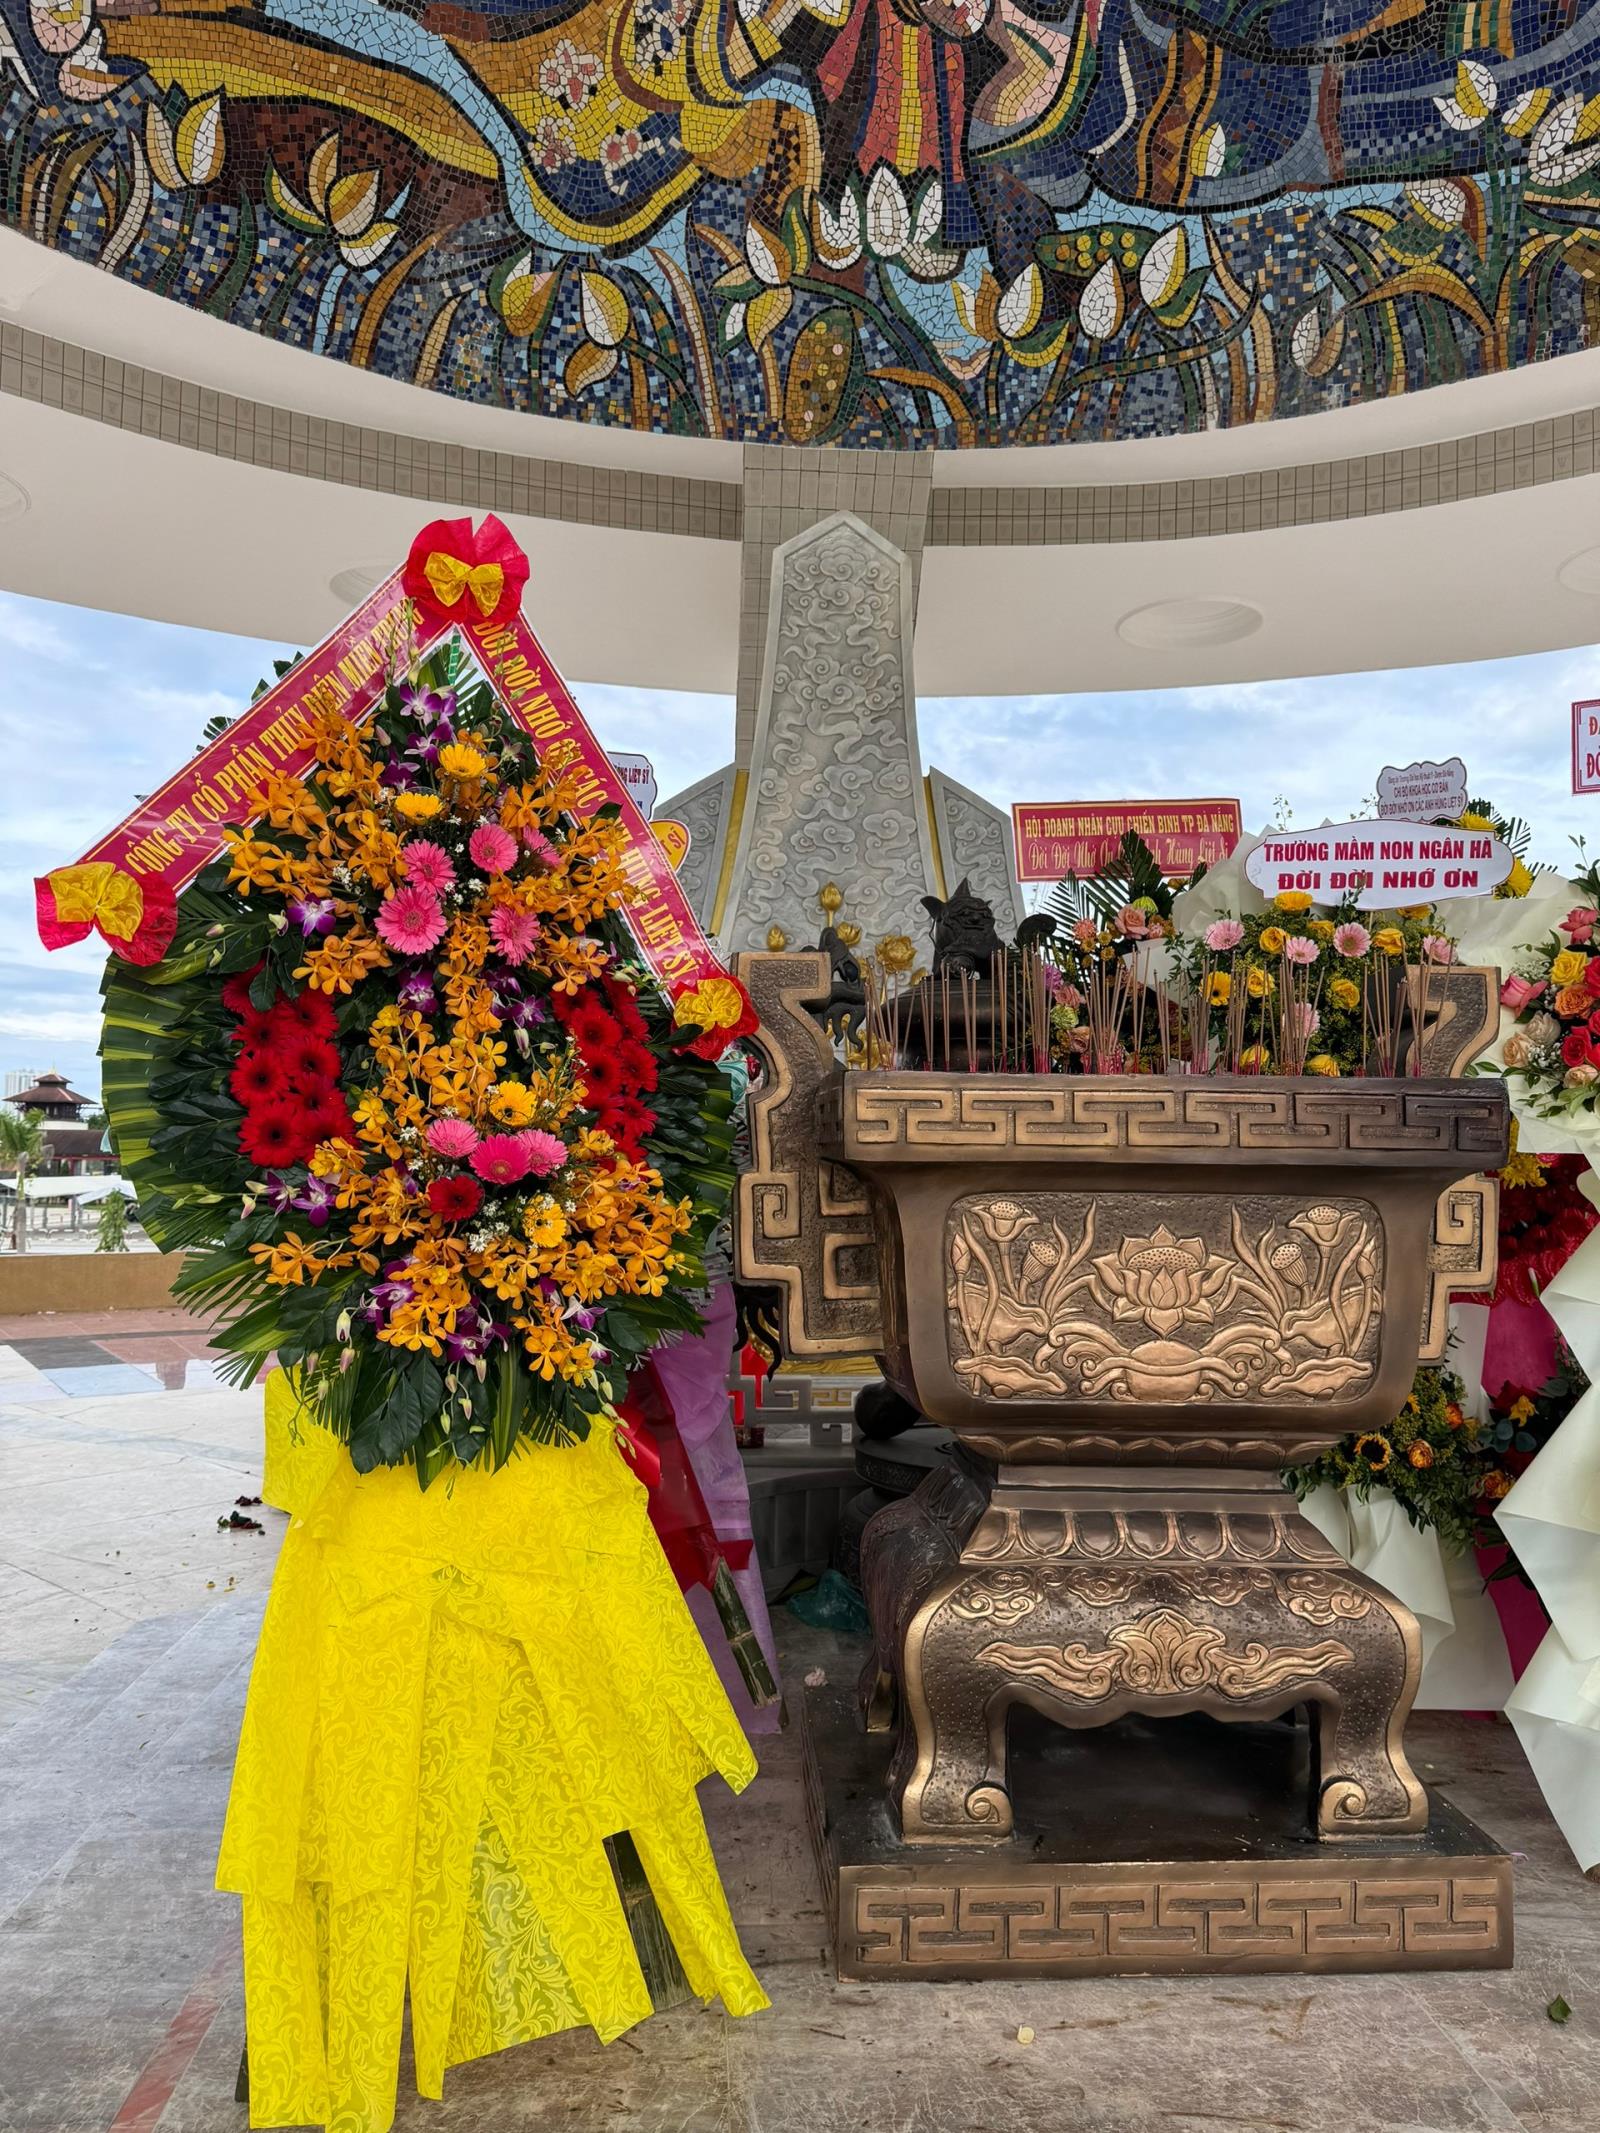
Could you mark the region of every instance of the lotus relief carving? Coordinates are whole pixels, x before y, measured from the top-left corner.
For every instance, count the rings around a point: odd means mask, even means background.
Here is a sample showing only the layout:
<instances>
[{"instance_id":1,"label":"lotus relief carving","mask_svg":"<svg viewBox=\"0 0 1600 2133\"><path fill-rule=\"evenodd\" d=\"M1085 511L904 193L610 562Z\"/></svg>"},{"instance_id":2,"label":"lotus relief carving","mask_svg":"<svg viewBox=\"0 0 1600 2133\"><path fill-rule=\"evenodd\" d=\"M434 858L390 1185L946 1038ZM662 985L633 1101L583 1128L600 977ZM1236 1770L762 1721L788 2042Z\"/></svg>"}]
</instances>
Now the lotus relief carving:
<instances>
[{"instance_id":1,"label":"lotus relief carving","mask_svg":"<svg viewBox=\"0 0 1600 2133\"><path fill-rule=\"evenodd\" d=\"M947 1226L947 1271L953 1365L975 1392L995 1399L1098 1396L1148 1403L1327 1397L1364 1385L1376 1365L1382 1266L1381 1234L1376 1213L1366 1201L1314 1204L1262 1196L1240 1203L1142 1195L1041 1194L1024 1199L977 1196L956 1203Z\"/></svg>"}]
</instances>

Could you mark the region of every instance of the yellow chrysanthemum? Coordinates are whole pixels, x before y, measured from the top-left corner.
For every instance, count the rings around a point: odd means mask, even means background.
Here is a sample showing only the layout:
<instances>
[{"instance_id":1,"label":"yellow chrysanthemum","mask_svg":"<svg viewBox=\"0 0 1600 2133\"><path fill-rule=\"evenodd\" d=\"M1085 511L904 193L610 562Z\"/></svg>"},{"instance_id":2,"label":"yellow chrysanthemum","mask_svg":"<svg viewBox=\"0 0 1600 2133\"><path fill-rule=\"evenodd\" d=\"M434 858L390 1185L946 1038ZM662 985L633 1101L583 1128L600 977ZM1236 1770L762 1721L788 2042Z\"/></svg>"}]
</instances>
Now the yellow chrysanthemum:
<instances>
[{"instance_id":1,"label":"yellow chrysanthemum","mask_svg":"<svg viewBox=\"0 0 1600 2133\"><path fill-rule=\"evenodd\" d=\"M394 804L396 812L404 819L413 823L430 821L440 814L444 806L443 800L436 794L417 792L402 792L395 795Z\"/></svg>"},{"instance_id":2,"label":"yellow chrysanthemum","mask_svg":"<svg viewBox=\"0 0 1600 2133\"><path fill-rule=\"evenodd\" d=\"M439 750L438 767L446 775L462 781L479 778L487 768L485 758L477 749L461 742L453 742L445 745Z\"/></svg>"},{"instance_id":3,"label":"yellow chrysanthemum","mask_svg":"<svg viewBox=\"0 0 1600 2133\"><path fill-rule=\"evenodd\" d=\"M1281 891L1274 897L1275 909L1286 914L1299 914L1310 910L1313 900L1310 894L1302 891Z\"/></svg>"}]
</instances>

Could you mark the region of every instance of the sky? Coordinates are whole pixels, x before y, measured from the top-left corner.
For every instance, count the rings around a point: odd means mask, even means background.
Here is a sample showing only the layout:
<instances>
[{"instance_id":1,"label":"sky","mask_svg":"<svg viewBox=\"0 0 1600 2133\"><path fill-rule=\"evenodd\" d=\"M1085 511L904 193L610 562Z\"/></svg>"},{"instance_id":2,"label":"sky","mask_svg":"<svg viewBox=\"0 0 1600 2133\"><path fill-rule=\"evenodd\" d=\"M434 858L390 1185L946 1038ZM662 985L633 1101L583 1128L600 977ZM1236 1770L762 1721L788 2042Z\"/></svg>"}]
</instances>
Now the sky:
<instances>
[{"instance_id":1,"label":"sky","mask_svg":"<svg viewBox=\"0 0 1600 2133\"><path fill-rule=\"evenodd\" d=\"M1239 797L1246 828L1260 829L1278 812L1301 826L1366 812L1381 767L1461 754L1472 790L1533 825L1533 856L1564 868L1576 833L1600 845L1600 800L1570 794L1570 703L1600 694L1600 647L1493 662L1205 688L1019 697L923 699L917 709L923 758L996 802ZM11 830L0 857L0 1072L57 1068L86 1096L99 1092L97 988L101 958L93 941L49 955L36 940L32 877L75 859L195 748L208 718L241 710L275 658L298 649L0 594L0 764ZM730 759L733 729L732 697L585 685L574 692L605 746L649 754L664 797Z\"/></svg>"}]
</instances>

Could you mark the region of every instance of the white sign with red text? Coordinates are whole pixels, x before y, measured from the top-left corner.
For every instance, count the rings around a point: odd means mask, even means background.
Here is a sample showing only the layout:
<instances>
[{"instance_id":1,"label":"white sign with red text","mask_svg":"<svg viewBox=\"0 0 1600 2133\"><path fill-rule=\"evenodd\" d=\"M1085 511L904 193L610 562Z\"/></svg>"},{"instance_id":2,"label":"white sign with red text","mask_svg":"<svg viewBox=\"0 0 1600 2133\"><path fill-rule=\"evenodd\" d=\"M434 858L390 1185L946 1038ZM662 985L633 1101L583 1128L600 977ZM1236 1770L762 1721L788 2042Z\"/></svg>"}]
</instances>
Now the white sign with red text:
<instances>
[{"instance_id":1,"label":"white sign with red text","mask_svg":"<svg viewBox=\"0 0 1600 2133\"><path fill-rule=\"evenodd\" d=\"M1442 817L1454 818L1467 809L1467 772L1463 759L1454 757L1442 762L1423 760L1403 767L1387 766L1380 771L1376 789L1380 816L1414 821L1433 821Z\"/></svg>"},{"instance_id":2,"label":"white sign with red text","mask_svg":"<svg viewBox=\"0 0 1600 2133\"><path fill-rule=\"evenodd\" d=\"M1583 700L1573 703L1572 788L1575 795L1600 791L1600 700Z\"/></svg>"},{"instance_id":3,"label":"white sign with red text","mask_svg":"<svg viewBox=\"0 0 1600 2133\"><path fill-rule=\"evenodd\" d=\"M1383 910L1489 893L1509 876L1514 861L1510 848L1486 832L1436 827L1400 819L1382 818L1326 825L1314 830L1270 832L1247 858L1245 872L1250 882L1269 897L1289 890L1309 893L1314 903L1326 906L1349 904L1364 910Z\"/></svg>"},{"instance_id":4,"label":"white sign with red text","mask_svg":"<svg viewBox=\"0 0 1600 2133\"><path fill-rule=\"evenodd\" d=\"M657 795L657 781L651 760L642 754L608 751L611 764L644 818L649 820Z\"/></svg>"}]
</instances>

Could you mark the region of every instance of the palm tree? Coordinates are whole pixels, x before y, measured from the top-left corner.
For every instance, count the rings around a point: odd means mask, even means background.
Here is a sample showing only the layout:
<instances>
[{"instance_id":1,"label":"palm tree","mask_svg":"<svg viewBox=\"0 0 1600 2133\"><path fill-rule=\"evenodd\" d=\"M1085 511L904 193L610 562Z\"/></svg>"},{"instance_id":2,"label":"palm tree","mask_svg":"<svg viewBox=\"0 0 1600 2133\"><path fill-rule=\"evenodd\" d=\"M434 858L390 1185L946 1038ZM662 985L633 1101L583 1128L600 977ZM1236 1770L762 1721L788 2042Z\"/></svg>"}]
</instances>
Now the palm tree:
<instances>
[{"instance_id":1,"label":"palm tree","mask_svg":"<svg viewBox=\"0 0 1600 2133\"><path fill-rule=\"evenodd\" d=\"M29 1173L40 1165L46 1153L41 1120L36 1112L22 1113L0 1104L0 1161L15 1165L16 1198L14 1211L13 1248L20 1253L26 1251L26 1183Z\"/></svg>"}]
</instances>

